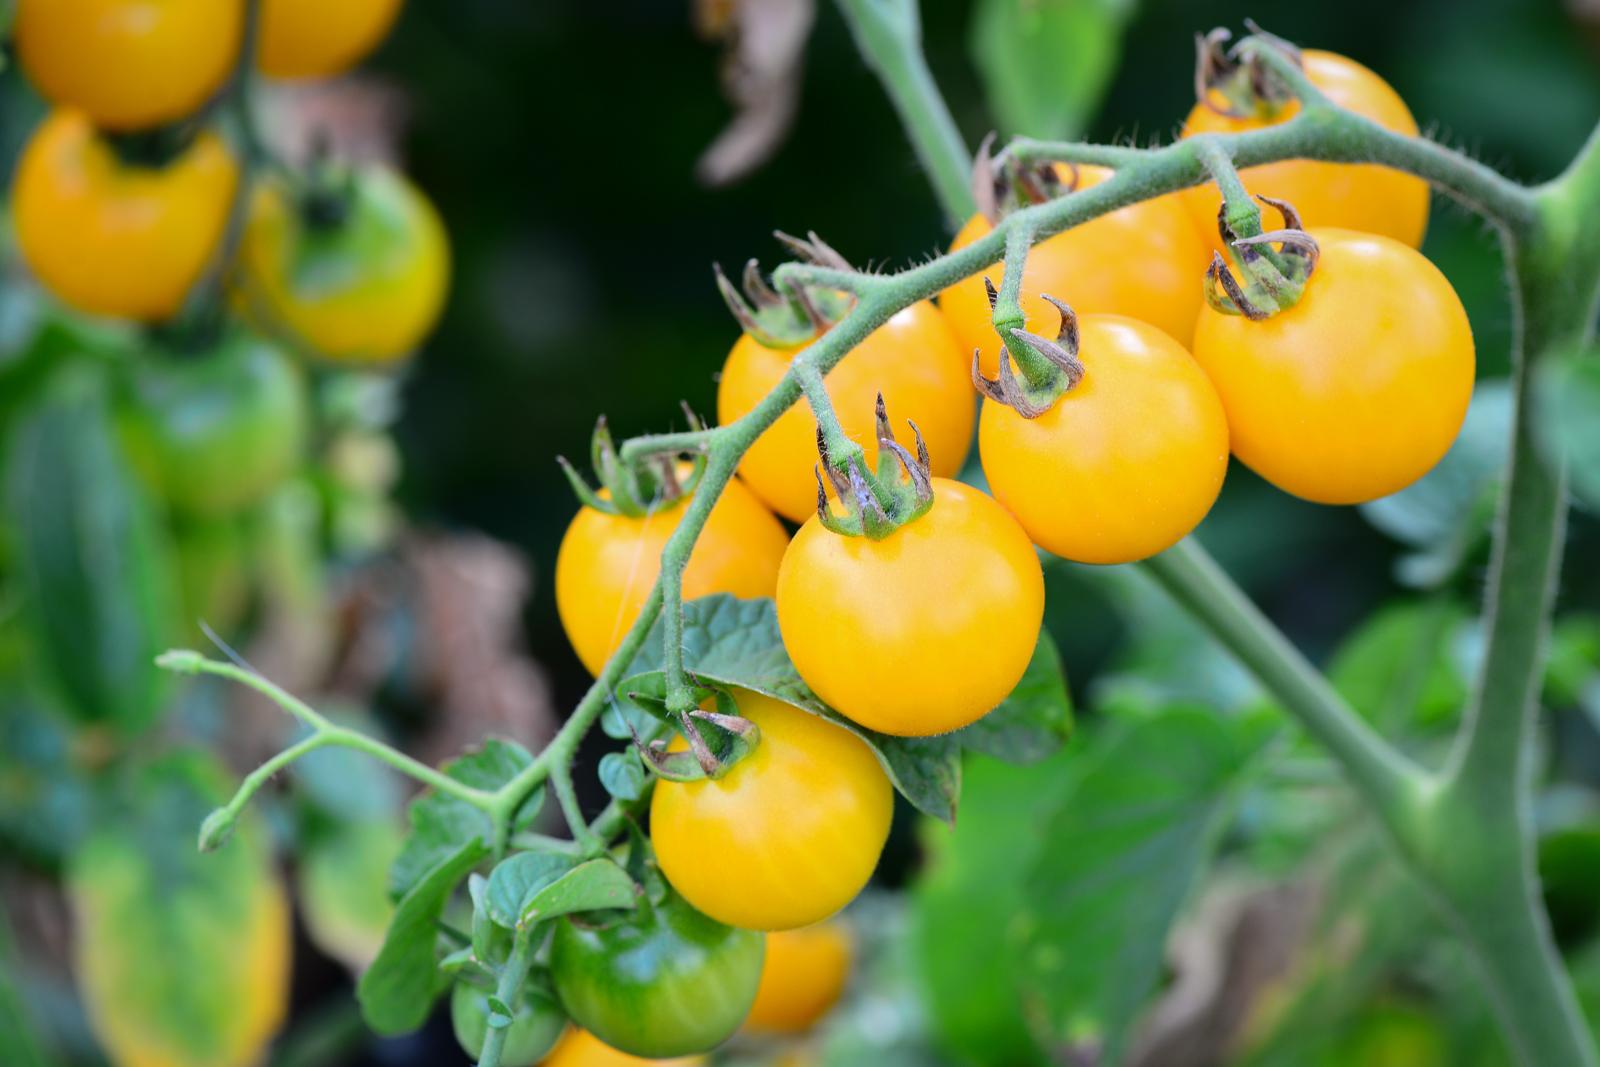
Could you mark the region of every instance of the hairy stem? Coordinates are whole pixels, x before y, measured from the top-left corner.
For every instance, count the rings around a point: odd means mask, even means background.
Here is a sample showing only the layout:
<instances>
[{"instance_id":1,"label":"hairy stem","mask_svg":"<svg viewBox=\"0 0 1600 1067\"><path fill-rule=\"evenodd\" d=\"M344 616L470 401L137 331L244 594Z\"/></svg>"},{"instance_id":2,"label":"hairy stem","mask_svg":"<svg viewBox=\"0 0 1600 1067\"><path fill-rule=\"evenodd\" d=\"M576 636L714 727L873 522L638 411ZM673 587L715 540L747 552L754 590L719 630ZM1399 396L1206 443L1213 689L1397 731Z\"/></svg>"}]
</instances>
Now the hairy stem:
<instances>
[{"instance_id":1,"label":"hairy stem","mask_svg":"<svg viewBox=\"0 0 1600 1067\"><path fill-rule=\"evenodd\" d=\"M523 985L533 961L535 947L531 936L538 925L528 926L519 925L514 931L511 952L500 974L495 996L514 1016ZM499 1067L509 1031L508 1026L489 1026L478 1062L477 1067Z\"/></svg>"}]
</instances>

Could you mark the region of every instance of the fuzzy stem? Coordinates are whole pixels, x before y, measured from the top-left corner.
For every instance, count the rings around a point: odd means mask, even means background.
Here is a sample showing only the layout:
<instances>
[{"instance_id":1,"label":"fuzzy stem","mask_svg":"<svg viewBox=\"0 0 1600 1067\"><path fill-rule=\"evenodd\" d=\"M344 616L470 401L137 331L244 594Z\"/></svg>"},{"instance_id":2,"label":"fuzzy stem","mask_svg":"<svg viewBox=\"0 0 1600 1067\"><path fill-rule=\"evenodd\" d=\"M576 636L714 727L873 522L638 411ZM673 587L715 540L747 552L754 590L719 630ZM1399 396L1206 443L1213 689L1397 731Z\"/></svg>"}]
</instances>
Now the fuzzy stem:
<instances>
[{"instance_id":1,"label":"fuzzy stem","mask_svg":"<svg viewBox=\"0 0 1600 1067\"><path fill-rule=\"evenodd\" d=\"M521 995L521 990L534 959L533 931L539 927L519 925L514 931L511 951L501 971L495 995L514 1015ZM477 1067L499 1067L510 1027L490 1027L487 1032Z\"/></svg>"}]
</instances>

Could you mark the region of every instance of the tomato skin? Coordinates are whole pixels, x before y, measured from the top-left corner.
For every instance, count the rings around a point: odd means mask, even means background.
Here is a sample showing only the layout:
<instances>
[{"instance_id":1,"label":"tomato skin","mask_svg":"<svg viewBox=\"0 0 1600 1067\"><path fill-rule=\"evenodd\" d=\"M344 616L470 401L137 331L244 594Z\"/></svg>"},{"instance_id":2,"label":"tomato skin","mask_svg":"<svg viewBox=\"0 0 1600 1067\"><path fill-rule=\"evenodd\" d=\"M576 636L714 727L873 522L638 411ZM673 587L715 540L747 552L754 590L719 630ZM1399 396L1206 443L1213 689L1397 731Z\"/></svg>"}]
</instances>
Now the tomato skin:
<instances>
[{"instance_id":1,"label":"tomato skin","mask_svg":"<svg viewBox=\"0 0 1600 1067\"><path fill-rule=\"evenodd\" d=\"M1471 399L1475 362L1470 325L1458 297L1444 276L1423 255L1389 238L1350 231L1312 229L1323 252L1299 302L1260 323L1206 309L1198 322L1194 355L1216 386L1228 416L1234 455L1284 491L1320 503L1350 505L1390 494L1412 483L1432 468L1454 441Z\"/></svg>"},{"instance_id":2,"label":"tomato skin","mask_svg":"<svg viewBox=\"0 0 1600 1067\"><path fill-rule=\"evenodd\" d=\"M273 344L239 333L225 340L212 352L194 355L150 355L132 369L119 409L119 427L135 466L177 512L211 518L234 515L263 499L298 467L310 423L306 390L300 369Z\"/></svg>"},{"instance_id":3,"label":"tomato skin","mask_svg":"<svg viewBox=\"0 0 1600 1067\"><path fill-rule=\"evenodd\" d=\"M1028 331L1051 336L1060 316L1040 295L1045 293L1071 305L1079 314L1100 313L1127 315L1153 324L1187 346L1203 299L1202 279L1211 254L1208 247L1187 221L1185 210L1175 193L1122 208L1046 239L1032 248L1024 264L1021 301ZM997 374L1000 340L994 328L983 281L986 275L998 289L1003 284L1003 263L997 263L943 291L938 302L958 336L969 366L973 350L980 350L983 373L992 379ZM989 221L980 214L970 218L950 245L954 253L992 232ZM1079 166L1079 189L1093 187L1112 175L1108 168ZM1065 182L1071 171L1059 168Z\"/></svg>"},{"instance_id":4,"label":"tomato skin","mask_svg":"<svg viewBox=\"0 0 1600 1067\"><path fill-rule=\"evenodd\" d=\"M403 0L343 0L335 5L323 0L262 0L258 62L263 74L277 78L329 77L355 66L383 41L399 14Z\"/></svg>"},{"instance_id":5,"label":"tomato skin","mask_svg":"<svg viewBox=\"0 0 1600 1067\"><path fill-rule=\"evenodd\" d=\"M587 507L581 508L564 534L555 565L555 589L558 613L568 637L583 664L596 676L640 613L659 572L661 551L684 515L691 494L640 518L609 514ZM731 479L711 511L683 574L683 595L687 600L722 592L748 599L772 596L788 537L782 526L738 480Z\"/></svg>"},{"instance_id":6,"label":"tomato skin","mask_svg":"<svg viewBox=\"0 0 1600 1067\"><path fill-rule=\"evenodd\" d=\"M806 928L769 934L766 959L755 1002L745 1023L746 1031L770 1034L798 1034L812 1027L838 1002L848 979L854 950L849 929L842 922L833 921Z\"/></svg>"},{"instance_id":7,"label":"tomato skin","mask_svg":"<svg viewBox=\"0 0 1600 1067\"><path fill-rule=\"evenodd\" d=\"M964 727L1001 703L1022 676L1037 643L1044 603L1043 575L1036 552L1021 525L992 498L961 483L935 477L931 510L879 541L833 534L814 517L795 535L779 569L776 608L784 644L803 679L826 703L857 723L881 732L904 736L931 736Z\"/></svg>"},{"instance_id":8,"label":"tomato skin","mask_svg":"<svg viewBox=\"0 0 1600 1067\"><path fill-rule=\"evenodd\" d=\"M644 901L608 926L585 926L569 918L557 921L551 940L550 959L553 981L561 1003L575 1023L606 1044L633 1055L658 1058L696 1054L711 1050L732 1034L746 1016L758 985L764 950L764 934L723 925L699 912L670 890L658 905Z\"/></svg>"},{"instance_id":9,"label":"tomato skin","mask_svg":"<svg viewBox=\"0 0 1600 1067\"><path fill-rule=\"evenodd\" d=\"M760 743L720 779L691 782L658 781L652 800L651 831L659 864L673 887L700 911L732 926L770 931L809 926L839 911L857 895L871 877L887 838L893 811L893 788L871 748L843 727L769 697L748 691L734 692L741 713L761 729Z\"/></svg>"},{"instance_id":10,"label":"tomato skin","mask_svg":"<svg viewBox=\"0 0 1600 1067\"><path fill-rule=\"evenodd\" d=\"M502 1067L534 1067L553 1048L566 1026L566 1019L558 1006L543 995L530 990L525 990L522 1004L518 1005L509 1028L500 1061ZM451 1019L457 1042L475 1063L480 1057L488 1032L488 992L458 980L451 995Z\"/></svg>"},{"instance_id":11,"label":"tomato skin","mask_svg":"<svg viewBox=\"0 0 1600 1067\"><path fill-rule=\"evenodd\" d=\"M150 321L166 320L179 310L186 295L206 267L223 233L238 170L219 137L203 131L189 148L164 168L147 168L122 164L80 111L58 108L38 127L22 153L12 186L11 203L20 248L31 271L60 299L84 312Z\"/></svg>"},{"instance_id":12,"label":"tomato skin","mask_svg":"<svg viewBox=\"0 0 1600 1067\"><path fill-rule=\"evenodd\" d=\"M450 275L448 240L432 203L403 176L386 167L370 167L356 174L343 220L317 225L306 218L281 180L263 181L254 194L239 259L240 293L245 312L267 332L280 332L331 362L376 365L393 364L412 352L433 328L443 308Z\"/></svg>"},{"instance_id":13,"label":"tomato skin","mask_svg":"<svg viewBox=\"0 0 1600 1067\"><path fill-rule=\"evenodd\" d=\"M1349 229L1384 235L1415 248L1420 246L1428 219L1429 187L1423 179L1375 164L1347 164L1300 160L1290 160L1243 169L1239 174L1248 191L1289 201L1309 226ZM1405 136L1417 136L1418 124L1399 95L1376 73L1343 55L1310 49L1303 53L1305 74L1335 103ZM1255 118L1235 118L1219 114L1198 102L1185 120L1183 135L1243 132L1286 121L1298 112L1298 102L1291 102L1270 122ZM1221 197L1214 184L1207 183L1181 193L1195 223L1210 242L1222 248L1216 224Z\"/></svg>"},{"instance_id":14,"label":"tomato skin","mask_svg":"<svg viewBox=\"0 0 1600 1067\"><path fill-rule=\"evenodd\" d=\"M985 404L980 425L980 453L991 492L1017 519L1036 544L1058 556L1083 563L1108 564L1136 561L1163 551L1189 533L1207 514L1221 489L1229 457L1228 424L1216 390L1188 351L1154 326L1121 316L1085 315L1079 319L1085 377L1040 418L1027 419L1001 404Z\"/></svg>"},{"instance_id":15,"label":"tomato skin","mask_svg":"<svg viewBox=\"0 0 1600 1067\"><path fill-rule=\"evenodd\" d=\"M235 63L243 29L244 5L238 0L21 0L17 8L15 30L19 61L40 93L55 104L80 108L99 128L115 130L139 129L177 120L198 111L223 85Z\"/></svg>"},{"instance_id":16,"label":"tomato skin","mask_svg":"<svg viewBox=\"0 0 1600 1067\"><path fill-rule=\"evenodd\" d=\"M669 1059L643 1059L612 1048L593 1035L581 1030L574 1029L568 1031L544 1063L543 1067L701 1067L705 1061L699 1056Z\"/></svg>"},{"instance_id":17,"label":"tomato skin","mask_svg":"<svg viewBox=\"0 0 1600 1067\"><path fill-rule=\"evenodd\" d=\"M976 395L970 380L971 349L962 350L940 310L925 300L897 313L845 356L824 379L844 434L863 445L870 463L876 463L875 399L882 392L895 421L896 435L908 443L912 438L908 420L917 424L928 446L934 474L953 477L961 468L969 451L976 412ZM793 522L805 522L816 510L816 422L808 405L802 400L779 417L747 451L739 467L740 478L773 509ZM718 386L718 420L725 425L750 412L779 383L799 350L772 349L743 334L728 355Z\"/></svg>"}]
</instances>

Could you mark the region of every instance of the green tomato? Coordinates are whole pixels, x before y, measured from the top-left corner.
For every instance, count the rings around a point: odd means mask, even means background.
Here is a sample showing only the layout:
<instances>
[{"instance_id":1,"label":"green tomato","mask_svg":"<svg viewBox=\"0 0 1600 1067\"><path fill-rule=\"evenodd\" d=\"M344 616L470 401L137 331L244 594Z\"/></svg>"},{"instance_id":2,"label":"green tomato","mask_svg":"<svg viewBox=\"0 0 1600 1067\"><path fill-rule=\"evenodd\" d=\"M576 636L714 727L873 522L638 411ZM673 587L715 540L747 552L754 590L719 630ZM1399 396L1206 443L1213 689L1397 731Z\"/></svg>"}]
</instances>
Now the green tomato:
<instances>
[{"instance_id":1,"label":"green tomato","mask_svg":"<svg viewBox=\"0 0 1600 1067\"><path fill-rule=\"evenodd\" d=\"M211 518L236 514L265 497L297 467L308 427L304 381L297 366L275 346L249 335L235 333L206 354L184 355L151 352L133 366L120 410L124 442L137 469L176 512Z\"/></svg>"},{"instance_id":2,"label":"green tomato","mask_svg":"<svg viewBox=\"0 0 1600 1067\"><path fill-rule=\"evenodd\" d=\"M723 1042L741 1025L753 1003L763 964L765 941L763 933L726 926L698 912L670 889L659 905L642 901L637 909L601 926L586 925L582 916L558 921L551 942L551 969L556 992L574 1022L614 1048L642 1057L665 1058L706 1052Z\"/></svg>"},{"instance_id":3,"label":"green tomato","mask_svg":"<svg viewBox=\"0 0 1600 1067\"><path fill-rule=\"evenodd\" d=\"M502 1067L532 1067L550 1051L564 1030L567 1019L553 1001L537 991L525 988L522 1004L518 1007L510 1025L500 1061ZM451 997L451 1016L455 1035L462 1048L474 1062L479 1059L488 1034L489 992L466 982L457 982Z\"/></svg>"}]
</instances>

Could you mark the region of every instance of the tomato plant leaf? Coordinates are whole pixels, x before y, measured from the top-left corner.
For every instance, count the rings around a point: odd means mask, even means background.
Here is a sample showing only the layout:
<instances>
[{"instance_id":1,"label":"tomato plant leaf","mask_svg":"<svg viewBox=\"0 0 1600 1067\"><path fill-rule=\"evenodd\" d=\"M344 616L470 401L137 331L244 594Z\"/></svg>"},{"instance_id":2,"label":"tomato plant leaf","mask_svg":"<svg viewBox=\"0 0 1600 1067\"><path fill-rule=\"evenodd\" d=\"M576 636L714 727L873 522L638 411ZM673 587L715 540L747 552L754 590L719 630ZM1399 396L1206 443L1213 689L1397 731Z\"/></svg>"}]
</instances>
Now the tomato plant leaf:
<instances>
[{"instance_id":1,"label":"tomato plant leaf","mask_svg":"<svg viewBox=\"0 0 1600 1067\"><path fill-rule=\"evenodd\" d=\"M170 542L129 468L114 435L104 383L86 370L62 376L15 429L7 452L5 496L24 611L37 640L39 661L68 709L83 721L108 723L132 733L148 725L166 703L171 681L153 662L176 632L178 586Z\"/></svg>"},{"instance_id":2,"label":"tomato plant leaf","mask_svg":"<svg viewBox=\"0 0 1600 1067\"><path fill-rule=\"evenodd\" d=\"M1467 611L1449 599L1392 603L1371 617L1340 646L1329 665L1328 675L1335 688L1359 711L1387 733L1416 734L1455 721L1468 695L1467 681L1451 654L1451 641L1467 622Z\"/></svg>"},{"instance_id":3,"label":"tomato plant leaf","mask_svg":"<svg viewBox=\"0 0 1600 1067\"><path fill-rule=\"evenodd\" d=\"M390 873L390 895L399 899L426 873L446 857L454 854L463 842L474 838L486 843L493 841L493 827L487 813L462 800L429 791L411 802L409 809L411 832ZM492 738L479 749L460 756L442 767L446 775L472 787L488 790L499 788L532 762L532 757L520 744ZM519 809L513 822L518 829L527 826L537 814L545 794L542 786L534 790Z\"/></svg>"},{"instance_id":4,"label":"tomato plant leaf","mask_svg":"<svg viewBox=\"0 0 1600 1067\"><path fill-rule=\"evenodd\" d=\"M1009 931L1018 946L1024 1013L1046 1045L1098 1053L1100 1062L1117 1063L1130 1025L1160 976L1168 930L1210 856L1223 827L1240 774L1265 739L1258 720L1228 720L1207 709L1173 707L1098 738L1073 781L1034 830L1040 840L1061 844L1038 851L1024 880L1022 905Z\"/></svg>"},{"instance_id":5,"label":"tomato plant leaf","mask_svg":"<svg viewBox=\"0 0 1600 1067\"><path fill-rule=\"evenodd\" d=\"M8 687L0 690L0 798L0 849L21 855L51 870L59 867L92 829L95 782L72 753L72 734L60 715L41 705L34 694Z\"/></svg>"},{"instance_id":6,"label":"tomato plant leaf","mask_svg":"<svg viewBox=\"0 0 1600 1067\"><path fill-rule=\"evenodd\" d=\"M357 995L365 1022L380 1034L390 1035L411 1032L425 1023L440 986L436 949L438 920L454 888L490 851L480 836L465 840L433 866L401 897L379 953L358 983Z\"/></svg>"},{"instance_id":7,"label":"tomato plant leaf","mask_svg":"<svg viewBox=\"0 0 1600 1067\"><path fill-rule=\"evenodd\" d=\"M976 722L957 732L956 736L964 747L1015 764L1034 763L1056 752L1071 735L1073 727L1072 707L1058 650L1049 632L1041 630L1037 646L1024 675L1005 702Z\"/></svg>"},{"instance_id":8,"label":"tomato plant leaf","mask_svg":"<svg viewBox=\"0 0 1600 1067\"><path fill-rule=\"evenodd\" d=\"M310 835L301 847L297 867L297 897L308 934L323 953L343 963L353 973L360 974L378 954L395 907L387 892L387 874L401 847L403 834L396 817L342 821Z\"/></svg>"},{"instance_id":9,"label":"tomato plant leaf","mask_svg":"<svg viewBox=\"0 0 1600 1067\"><path fill-rule=\"evenodd\" d=\"M524 926L574 912L608 909L629 909L635 905L636 885L624 869L610 859L598 858L580 864L524 900L517 922Z\"/></svg>"},{"instance_id":10,"label":"tomato plant leaf","mask_svg":"<svg viewBox=\"0 0 1600 1067\"><path fill-rule=\"evenodd\" d=\"M631 747L623 751L607 753L600 762L597 774L608 793L619 800L632 801L639 799L643 794L648 776L636 749Z\"/></svg>"},{"instance_id":11,"label":"tomato plant leaf","mask_svg":"<svg viewBox=\"0 0 1600 1067\"><path fill-rule=\"evenodd\" d=\"M1536 417L1532 423L1542 450L1551 457L1566 456L1573 494L1591 509L1600 509L1600 349L1575 352L1565 358L1545 360L1540 366L1535 379Z\"/></svg>"},{"instance_id":12,"label":"tomato plant leaf","mask_svg":"<svg viewBox=\"0 0 1600 1067\"><path fill-rule=\"evenodd\" d=\"M973 60L982 77L989 105L1005 135L1023 134L1045 138L1078 137L1097 108L1120 57L1120 40L1130 5L1129 0L980 0L974 11L971 36Z\"/></svg>"},{"instance_id":13,"label":"tomato plant leaf","mask_svg":"<svg viewBox=\"0 0 1600 1067\"><path fill-rule=\"evenodd\" d=\"M578 862L573 856L550 852L528 851L513 855L496 865L490 876L484 901L489 917L499 925L509 928L516 927L526 902L575 867Z\"/></svg>"}]
</instances>

